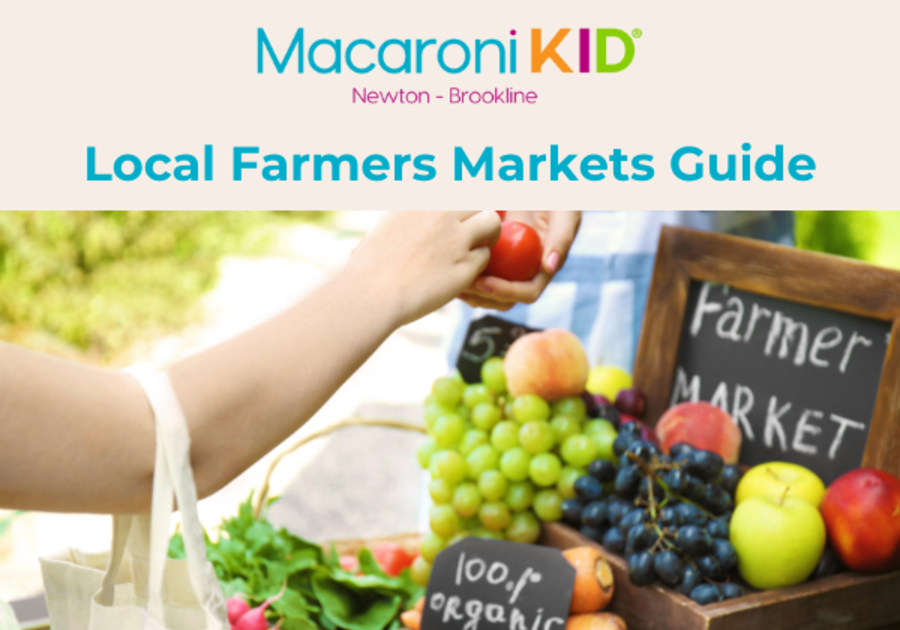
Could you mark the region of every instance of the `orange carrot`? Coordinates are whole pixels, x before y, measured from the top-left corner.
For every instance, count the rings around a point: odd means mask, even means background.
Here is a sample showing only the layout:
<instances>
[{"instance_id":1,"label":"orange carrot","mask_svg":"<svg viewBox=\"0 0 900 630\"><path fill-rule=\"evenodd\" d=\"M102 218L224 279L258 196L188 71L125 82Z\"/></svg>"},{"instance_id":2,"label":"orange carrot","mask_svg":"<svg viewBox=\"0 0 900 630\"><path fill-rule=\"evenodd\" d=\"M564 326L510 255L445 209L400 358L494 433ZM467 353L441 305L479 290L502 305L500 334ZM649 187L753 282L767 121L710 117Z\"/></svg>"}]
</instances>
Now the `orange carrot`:
<instances>
[{"instance_id":1,"label":"orange carrot","mask_svg":"<svg viewBox=\"0 0 900 630\"><path fill-rule=\"evenodd\" d=\"M570 608L570 613L574 615L596 612L603 609L608 605L614 594L614 579L611 567L603 557L601 552L593 547L584 546L567 549L562 554L576 570L576 576Z\"/></svg>"},{"instance_id":2,"label":"orange carrot","mask_svg":"<svg viewBox=\"0 0 900 630\"><path fill-rule=\"evenodd\" d=\"M565 630L627 630L627 626L624 620L619 616L612 613L603 612L599 613L593 613L569 616Z\"/></svg>"},{"instance_id":3,"label":"orange carrot","mask_svg":"<svg viewBox=\"0 0 900 630\"><path fill-rule=\"evenodd\" d=\"M413 610L417 611L421 614L424 610L425 598L424 596L421 596L414 605Z\"/></svg>"},{"instance_id":4,"label":"orange carrot","mask_svg":"<svg viewBox=\"0 0 900 630\"><path fill-rule=\"evenodd\" d=\"M414 609L403 612L400 616L401 621L405 627L411 630L420 630L422 613Z\"/></svg>"}]
</instances>

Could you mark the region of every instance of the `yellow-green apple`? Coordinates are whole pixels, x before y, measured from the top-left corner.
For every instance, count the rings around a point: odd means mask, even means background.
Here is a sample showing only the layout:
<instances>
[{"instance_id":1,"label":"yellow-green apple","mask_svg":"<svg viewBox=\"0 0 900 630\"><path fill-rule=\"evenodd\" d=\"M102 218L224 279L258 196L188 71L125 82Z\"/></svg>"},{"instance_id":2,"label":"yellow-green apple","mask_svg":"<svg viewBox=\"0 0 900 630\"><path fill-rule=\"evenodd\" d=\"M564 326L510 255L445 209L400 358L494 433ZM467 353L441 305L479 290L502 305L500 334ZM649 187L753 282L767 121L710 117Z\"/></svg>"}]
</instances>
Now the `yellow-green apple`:
<instances>
[{"instance_id":1,"label":"yellow-green apple","mask_svg":"<svg viewBox=\"0 0 900 630\"><path fill-rule=\"evenodd\" d=\"M764 590L795 585L807 579L816 568L825 546L826 532L824 521L816 506L803 499L785 494L779 496L759 495L750 498L738 505L733 514L729 529L731 542L738 556L738 569L744 580L754 588Z\"/></svg>"},{"instance_id":2,"label":"yellow-green apple","mask_svg":"<svg viewBox=\"0 0 900 630\"><path fill-rule=\"evenodd\" d=\"M529 333L520 337L512 343L507 352L504 364L508 391L515 397L527 394L535 394L548 401L554 401L561 398L580 395L584 390L589 370L588 359L578 337L569 331L558 329L550 329L545 331Z\"/></svg>"},{"instance_id":3,"label":"yellow-green apple","mask_svg":"<svg viewBox=\"0 0 900 630\"><path fill-rule=\"evenodd\" d=\"M742 440L741 432L727 412L718 407L707 402L685 402L674 406L665 412L655 427L655 432L664 453L668 453L673 444L684 442L698 449L712 451L720 455L727 464L737 464Z\"/></svg>"},{"instance_id":4,"label":"yellow-green apple","mask_svg":"<svg viewBox=\"0 0 900 630\"><path fill-rule=\"evenodd\" d=\"M846 566L852 570L866 572L878 572L887 571L900 566L900 479L877 469L865 468L848 472L834 481L828 489L820 506L825 522L830 543Z\"/></svg>"},{"instance_id":5,"label":"yellow-green apple","mask_svg":"<svg viewBox=\"0 0 900 630\"><path fill-rule=\"evenodd\" d=\"M779 496L787 491L788 496L803 498L818 508L825 493L825 486L819 477L808 469L800 465L786 462L771 462L758 465L748 471L741 479L735 492L735 504L738 505L748 498L759 495L766 495Z\"/></svg>"},{"instance_id":6,"label":"yellow-green apple","mask_svg":"<svg viewBox=\"0 0 900 630\"><path fill-rule=\"evenodd\" d=\"M586 385L586 390L591 394L604 396L607 400L607 405L611 401L615 401L619 391L632 387L632 377L628 372L621 368L609 365L599 365L590 369L589 376Z\"/></svg>"}]
</instances>

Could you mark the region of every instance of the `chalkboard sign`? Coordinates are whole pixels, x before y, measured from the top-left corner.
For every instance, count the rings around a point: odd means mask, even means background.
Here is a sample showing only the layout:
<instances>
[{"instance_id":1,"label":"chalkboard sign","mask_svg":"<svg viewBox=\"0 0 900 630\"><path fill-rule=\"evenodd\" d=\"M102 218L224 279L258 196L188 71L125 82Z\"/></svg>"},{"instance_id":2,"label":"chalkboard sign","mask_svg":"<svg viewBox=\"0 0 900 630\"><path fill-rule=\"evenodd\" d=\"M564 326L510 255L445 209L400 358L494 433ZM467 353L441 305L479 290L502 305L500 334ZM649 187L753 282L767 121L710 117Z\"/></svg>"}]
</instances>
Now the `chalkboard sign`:
<instances>
[{"instance_id":1,"label":"chalkboard sign","mask_svg":"<svg viewBox=\"0 0 900 630\"><path fill-rule=\"evenodd\" d=\"M467 537L441 552L435 559L428 585L421 626L422 630L563 630L566 624L575 580L575 571L558 549L518 543Z\"/></svg>"},{"instance_id":2,"label":"chalkboard sign","mask_svg":"<svg viewBox=\"0 0 900 630\"><path fill-rule=\"evenodd\" d=\"M685 400L706 400L729 411L743 434L740 462L749 465L770 461L792 461L814 470L826 484L855 467L874 467L900 477L900 285L900 272L855 261L742 238L665 226L661 234L634 370L634 382L647 396L645 420L654 425L669 406Z\"/></svg>"},{"instance_id":3,"label":"chalkboard sign","mask_svg":"<svg viewBox=\"0 0 900 630\"><path fill-rule=\"evenodd\" d=\"M464 380L469 384L480 382L480 375L481 365L489 358L496 356L504 356L510 345L519 337L529 332L535 332L541 330L510 322L493 316L486 316L477 320L472 321L467 331L464 343L457 361L457 367Z\"/></svg>"},{"instance_id":4,"label":"chalkboard sign","mask_svg":"<svg viewBox=\"0 0 900 630\"><path fill-rule=\"evenodd\" d=\"M828 484L843 473L861 465L890 334L890 323L746 292L726 286L694 281L690 287L670 405L689 400L706 400L730 412L743 434L740 462L750 466L770 461L790 461L812 469Z\"/></svg>"}]
</instances>

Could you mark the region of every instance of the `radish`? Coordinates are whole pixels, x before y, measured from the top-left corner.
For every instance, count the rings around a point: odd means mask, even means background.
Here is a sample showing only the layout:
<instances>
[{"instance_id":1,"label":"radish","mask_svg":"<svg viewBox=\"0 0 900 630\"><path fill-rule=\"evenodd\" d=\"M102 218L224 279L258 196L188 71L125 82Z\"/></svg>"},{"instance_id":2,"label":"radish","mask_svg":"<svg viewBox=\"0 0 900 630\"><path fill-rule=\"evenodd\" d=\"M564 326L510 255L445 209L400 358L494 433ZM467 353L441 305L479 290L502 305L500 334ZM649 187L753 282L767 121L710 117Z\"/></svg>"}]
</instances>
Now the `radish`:
<instances>
[{"instance_id":1,"label":"radish","mask_svg":"<svg viewBox=\"0 0 900 630\"><path fill-rule=\"evenodd\" d=\"M339 557L340 565L342 569L348 572L353 573L357 571L359 567L359 562L357 556L347 555L343 555Z\"/></svg>"},{"instance_id":2,"label":"radish","mask_svg":"<svg viewBox=\"0 0 900 630\"><path fill-rule=\"evenodd\" d=\"M263 604L244 613L233 626L232 630L268 630L268 624L265 616L265 612L268 607L283 596L286 590L287 581L286 579L280 592L276 595L266 600Z\"/></svg>"},{"instance_id":3,"label":"radish","mask_svg":"<svg viewBox=\"0 0 900 630\"><path fill-rule=\"evenodd\" d=\"M227 600L227 615L230 624L234 625L245 613L249 611L250 607L249 603L240 595L236 595Z\"/></svg>"}]
</instances>

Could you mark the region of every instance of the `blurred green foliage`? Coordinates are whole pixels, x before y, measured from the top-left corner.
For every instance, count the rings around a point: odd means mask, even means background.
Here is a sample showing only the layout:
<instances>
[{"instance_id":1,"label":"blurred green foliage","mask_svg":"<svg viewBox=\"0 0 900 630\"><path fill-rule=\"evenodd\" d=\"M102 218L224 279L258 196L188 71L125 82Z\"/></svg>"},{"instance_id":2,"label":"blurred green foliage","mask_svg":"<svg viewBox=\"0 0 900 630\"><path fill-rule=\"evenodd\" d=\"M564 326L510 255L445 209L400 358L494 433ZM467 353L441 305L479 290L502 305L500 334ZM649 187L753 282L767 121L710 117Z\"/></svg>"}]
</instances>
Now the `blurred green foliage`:
<instances>
[{"instance_id":1,"label":"blurred green foliage","mask_svg":"<svg viewBox=\"0 0 900 630\"><path fill-rule=\"evenodd\" d=\"M795 238L797 247L866 261L877 265L900 268L900 212L844 211L806 211L795 213Z\"/></svg>"},{"instance_id":2,"label":"blurred green foliage","mask_svg":"<svg viewBox=\"0 0 900 630\"><path fill-rule=\"evenodd\" d=\"M797 247L851 258L864 259L868 250L872 245L871 240L877 222L871 213L847 211L807 211L795 213L795 236Z\"/></svg>"},{"instance_id":3,"label":"blurred green foliage","mask_svg":"<svg viewBox=\"0 0 900 630\"><path fill-rule=\"evenodd\" d=\"M177 329L189 321L198 297L215 285L219 260L225 255L254 255L266 252L274 243L278 227L297 220L326 220L322 213L222 212L95 212L0 212L0 338L61 354L70 354L73 350L101 361L128 347L141 337Z\"/></svg>"}]
</instances>

